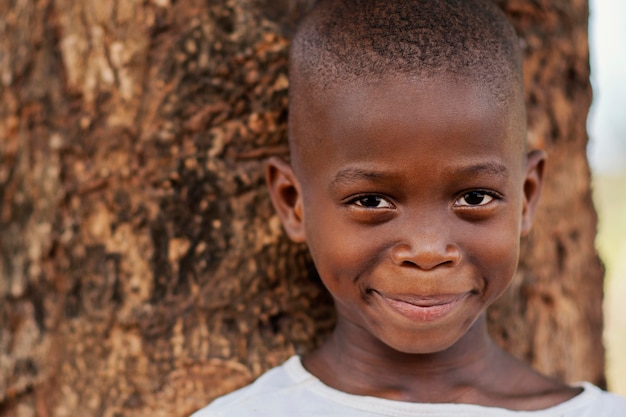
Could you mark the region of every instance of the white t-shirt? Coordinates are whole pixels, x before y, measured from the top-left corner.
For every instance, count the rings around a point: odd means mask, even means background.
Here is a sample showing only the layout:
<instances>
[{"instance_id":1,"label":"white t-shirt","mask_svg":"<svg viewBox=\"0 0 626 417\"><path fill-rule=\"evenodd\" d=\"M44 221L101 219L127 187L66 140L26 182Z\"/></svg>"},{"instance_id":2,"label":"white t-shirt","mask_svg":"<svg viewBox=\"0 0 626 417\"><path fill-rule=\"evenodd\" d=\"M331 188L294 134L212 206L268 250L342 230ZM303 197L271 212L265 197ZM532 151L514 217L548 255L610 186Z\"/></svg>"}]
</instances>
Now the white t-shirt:
<instances>
[{"instance_id":1,"label":"white t-shirt","mask_svg":"<svg viewBox=\"0 0 626 417\"><path fill-rule=\"evenodd\" d=\"M589 383L582 383L583 391L575 397L561 404L540 411L514 411L501 408L464 404L441 404L404 402L373 397L348 394L325 385L303 367L299 356L294 356L282 365L270 370L250 385L217 399L208 406L194 413L191 417L375 417L486 417L494 416L503 417L626 417L626 399L604 391Z\"/></svg>"}]
</instances>

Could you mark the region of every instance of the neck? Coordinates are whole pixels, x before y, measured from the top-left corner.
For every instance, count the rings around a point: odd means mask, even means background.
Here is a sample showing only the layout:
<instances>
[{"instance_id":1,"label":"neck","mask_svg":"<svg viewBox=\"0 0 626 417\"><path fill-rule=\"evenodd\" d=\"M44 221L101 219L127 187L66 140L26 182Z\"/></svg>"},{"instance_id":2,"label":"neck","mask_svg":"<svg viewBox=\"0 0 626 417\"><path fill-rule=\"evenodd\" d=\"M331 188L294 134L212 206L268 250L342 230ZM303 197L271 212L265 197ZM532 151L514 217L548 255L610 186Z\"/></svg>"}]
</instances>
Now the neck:
<instances>
[{"instance_id":1,"label":"neck","mask_svg":"<svg viewBox=\"0 0 626 417\"><path fill-rule=\"evenodd\" d=\"M333 335L321 349L305 358L304 363L309 370L326 384L345 392L360 395L368 395L391 399L419 402L460 402L470 389L477 385L490 385L502 372L501 366L508 357L490 338L487 331L485 317L481 316L468 332L453 345L444 351L426 354L408 354L396 351L376 340L364 343L363 337L367 338L360 329L350 328L351 324L339 322Z\"/></svg>"}]
</instances>

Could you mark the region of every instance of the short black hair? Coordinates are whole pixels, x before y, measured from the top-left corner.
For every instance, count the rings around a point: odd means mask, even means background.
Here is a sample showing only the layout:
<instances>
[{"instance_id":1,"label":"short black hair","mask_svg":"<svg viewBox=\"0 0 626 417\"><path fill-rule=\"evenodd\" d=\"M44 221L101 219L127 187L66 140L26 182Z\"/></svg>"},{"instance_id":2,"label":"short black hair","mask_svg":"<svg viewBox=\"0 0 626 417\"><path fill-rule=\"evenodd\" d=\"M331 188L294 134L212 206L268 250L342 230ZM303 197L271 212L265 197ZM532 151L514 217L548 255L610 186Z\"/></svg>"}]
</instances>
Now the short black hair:
<instances>
[{"instance_id":1,"label":"short black hair","mask_svg":"<svg viewBox=\"0 0 626 417\"><path fill-rule=\"evenodd\" d=\"M490 0L320 0L300 24L293 40L290 55L290 74L293 86L305 81L307 87L324 90L341 83L380 78L390 74L414 77L429 77L444 73L450 76L485 83L498 101L506 101L511 95L521 91L521 56L518 39L513 28L499 7Z\"/></svg>"}]
</instances>

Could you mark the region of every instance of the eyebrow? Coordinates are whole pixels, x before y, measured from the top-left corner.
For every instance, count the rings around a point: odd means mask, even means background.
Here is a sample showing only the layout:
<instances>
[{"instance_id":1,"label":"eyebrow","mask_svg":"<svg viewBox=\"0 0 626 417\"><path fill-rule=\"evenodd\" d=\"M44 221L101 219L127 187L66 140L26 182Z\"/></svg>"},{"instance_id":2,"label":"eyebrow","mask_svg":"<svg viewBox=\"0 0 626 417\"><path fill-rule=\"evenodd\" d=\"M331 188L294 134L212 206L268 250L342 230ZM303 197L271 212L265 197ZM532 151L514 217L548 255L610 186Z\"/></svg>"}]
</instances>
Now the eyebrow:
<instances>
[{"instance_id":1,"label":"eyebrow","mask_svg":"<svg viewBox=\"0 0 626 417\"><path fill-rule=\"evenodd\" d=\"M392 172L376 171L358 168L346 168L339 171L330 183L330 187L335 187L341 184L356 182L366 180L371 181L385 179L393 176ZM457 175L462 176L473 177L486 174L491 176L495 176L505 178L509 177L509 171L505 165L498 162L485 162L477 164L461 167L456 171Z\"/></svg>"},{"instance_id":2,"label":"eyebrow","mask_svg":"<svg viewBox=\"0 0 626 417\"><path fill-rule=\"evenodd\" d=\"M386 177L389 177L390 175L383 172L363 169L357 168L346 168L341 170L337 173L333 179L330 184L331 187L335 187L340 184L350 183L365 180L379 180Z\"/></svg>"},{"instance_id":3,"label":"eyebrow","mask_svg":"<svg viewBox=\"0 0 626 417\"><path fill-rule=\"evenodd\" d=\"M460 168L458 172L462 175L469 176L475 176L485 174L507 178L509 175L509 171L506 166L498 162L485 162Z\"/></svg>"}]
</instances>

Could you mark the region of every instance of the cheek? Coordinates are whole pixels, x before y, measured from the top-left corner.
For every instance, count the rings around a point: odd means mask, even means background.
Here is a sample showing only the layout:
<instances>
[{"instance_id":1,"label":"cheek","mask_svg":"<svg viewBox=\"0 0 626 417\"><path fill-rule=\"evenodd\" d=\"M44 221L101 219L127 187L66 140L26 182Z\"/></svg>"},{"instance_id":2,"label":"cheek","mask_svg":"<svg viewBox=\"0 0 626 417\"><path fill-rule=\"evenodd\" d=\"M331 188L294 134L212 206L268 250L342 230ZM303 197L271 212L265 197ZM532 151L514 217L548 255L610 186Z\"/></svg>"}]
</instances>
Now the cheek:
<instances>
[{"instance_id":1,"label":"cheek","mask_svg":"<svg viewBox=\"0 0 626 417\"><path fill-rule=\"evenodd\" d=\"M506 225L501 225L496 228L497 233L483 233L480 239L476 239L469 252L475 265L478 267L487 287L485 296L491 299L498 297L508 286L515 274L517 268L519 257L519 233L517 223L510 222Z\"/></svg>"},{"instance_id":2,"label":"cheek","mask_svg":"<svg viewBox=\"0 0 626 417\"><path fill-rule=\"evenodd\" d=\"M311 212L305 223L307 238L307 243L319 274L322 280L331 293L339 290L343 283L352 285L353 280L374 264L384 252L384 243L380 240L384 235L375 229L367 230L354 226L344 219L340 209L333 212L329 210L322 212Z\"/></svg>"}]
</instances>

